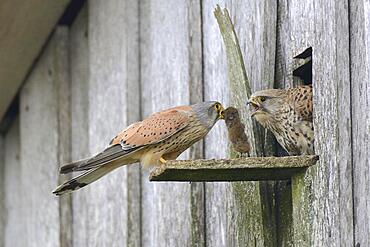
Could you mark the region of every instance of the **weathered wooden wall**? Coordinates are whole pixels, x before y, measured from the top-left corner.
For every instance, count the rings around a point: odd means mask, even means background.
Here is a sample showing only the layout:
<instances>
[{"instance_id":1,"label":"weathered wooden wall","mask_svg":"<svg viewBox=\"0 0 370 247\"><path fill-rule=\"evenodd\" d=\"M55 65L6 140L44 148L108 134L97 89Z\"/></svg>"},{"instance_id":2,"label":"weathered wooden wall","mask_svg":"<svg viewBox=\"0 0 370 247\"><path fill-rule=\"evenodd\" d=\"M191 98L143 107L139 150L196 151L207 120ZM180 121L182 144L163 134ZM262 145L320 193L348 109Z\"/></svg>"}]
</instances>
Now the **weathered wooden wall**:
<instances>
[{"instance_id":1,"label":"weathered wooden wall","mask_svg":"<svg viewBox=\"0 0 370 247\"><path fill-rule=\"evenodd\" d=\"M352 114L352 156L353 168L346 173L352 172L353 176L353 200L354 208L352 217L354 234L353 241L353 245L358 246L370 246L370 182L369 178L370 174L370 156L369 152L370 148L370 1L352 1L349 3L350 29L350 66L351 72L350 77L351 81L350 85L351 99L350 103Z\"/></svg>"},{"instance_id":2,"label":"weathered wooden wall","mask_svg":"<svg viewBox=\"0 0 370 247\"><path fill-rule=\"evenodd\" d=\"M72 158L76 159L96 153L107 145L112 137L125 126L140 119L139 69L138 36L138 3L134 1L112 1L108 2L92 1L84 7L71 28L70 59L71 63L72 95L71 99L72 123ZM73 238L74 246L88 246L92 245L105 246L120 246L125 245L140 246L140 179L138 166L127 168L122 168L96 182L93 187L89 187L82 193L73 197Z\"/></svg>"},{"instance_id":3,"label":"weathered wooden wall","mask_svg":"<svg viewBox=\"0 0 370 247\"><path fill-rule=\"evenodd\" d=\"M103 1L93 0L86 3L70 27L57 27L21 90L19 116L0 140L4 147L0 149L0 246L291 246L294 240L301 246L370 246L369 158L370 142L370 27L369 23L370 5L367 1L301 1L295 0L263 1L159 1L149 0ZM313 46L314 117L316 141L316 153L320 155L320 164L308 172L313 192L309 221L301 224L306 227L293 232L292 226L300 225L292 216L291 186L289 182L203 183L148 183L148 171L141 170L138 164L120 169L72 195L58 199L50 193L59 182L68 177L56 175L59 163L83 158L101 150L120 129L154 112L174 105L188 104L205 100L217 100L226 105L236 105L241 109L243 118L247 121L248 116L241 90L228 84L225 48L213 12L217 3L228 8L239 39L252 91L266 88L295 86L301 84L300 80L293 77L292 72L299 62L292 57ZM183 154L180 158L215 158L228 157L230 150L226 138L224 122L218 122L205 140ZM250 135L255 135L253 155L275 155L273 140L258 126ZM297 235L308 238L297 240Z\"/></svg>"},{"instance_id":4,"label":"weathered wooden wall","mask_svg":"<svg viewBox=\"0 0 370 247\"><path fill-rule=\"evenodd\" d=\"M88 115L89 105L89 93L88 89L89 81L89 57L88 48L87 5L80 12L70 29L70 41L69 52L74 55L70 57L71 91L71 160L77 160L86 157L90 154L89 149L89 137L88 133L89 127ZM90 221L89 213L92 210L88 208L90 198L88 192L73 195L72 201L73 221L73 246L88 246L88 232Z\"/></svg>"},{"instance_id":5,"label":"weathered wooden wall","mask_svg":"<svg viewBox=\"0 0 370 247\"><path fill-rule=\"evenodd\" d=\"M200 1L191 2L181 1L172 2L143 1L141 5L140 45L141 57L141 80L142 114L145 117L156 111L176 105L187 105L196 97L202 97L194 94L189 89L201 90L201 44ZM154 184L148 182L148 171L142 171L142 246L188 246L192 243L199 246L204 245L202 238L193 236L199 234L198 229L202 228L203 220L192 220L192 215L197 212L199 208L203 207L202 196L202 185L192 185L184 183L160 183ZM180 157L187 158L191 155L187 152ZM171 8L175 4L177 8ZM198 101L202 98L193 100Z\"/></svg>"},{"instance_id":6,"label":"weathered wooden wall","mask_svg":"<svg viewBox=\"0 0 370 247\"><path fill-rule=\"evenodd\" d=\"M4 141L5 148L4 149L5 153L4 160L5 164L4 168L4 191L7 191L4 198L4 206L6 209L6 215L4 223L4 246L15 246L26 245L26 238L19 238L25 231L24 225L22 219L26 218L23 198L18 195L24 194L24 188L22 185L20 154L20 143L19 120L15 120L5 136ZM12 194L8 192L12 190Z\"/></svg>"},{"instance_id":7,"label":"weathered wooden wall","mask_svg":"<svg viewBox=\"0 0 370 247\"><path fill-rule=\"evenodd\" d=\"M59 199L50 196L50 192L58 182L58 172L59 154L64 147L59 145L60 132L60 128L65 128L69 125L63 125L65 119L59 119L59 111L62 106L58 104L60 86L64 83L69 83L69 80L65 81L68 70L66 62L67 51L66 48L68 34L66 29L57 29L54 36L41 56L34 69L22 88L20 96L20 154L21 170L20 175L21 179L23 212L26 217L22 219L26 231L22 234L26 240L28 246L53 246L58 245L60 238Z\"/></svg>"},{"instance_id":8,"label":"weathered wooden wall","mask_svg":"<svg viewBox=\"0 0 370 247\"><path fill-rule=\"evenodd\" d=\"M247 244L253 246L272 246L275 242L275 233L271 231L273 222L267 222L264 216L269 210L269 202L264 200L264 192L260 192L267 184L255 182L245 183L206 183L206 229L207 243L211 246L243 246ZM225 5L230 11L240 43L245 60L248 77L253 91L273 87L275 51L276 11L277 6L275 1L262 2L258 1L252 1L248 3L244 1L226 1L220 5ZM247 117L247 111L245 105L247 99L237 95L242 93L242 89L233 88L228 85L226 59L224 47L218 26L213 14L217 1L205 1L203 5L204 85L205 100L218 99L226 105L234 105L241 109L243 117ZM228 156L228 142L218 142L218 140L227 138L225 127L222 123L215 127L206 139L205 153L207 158ZM253 144L255 148L252 155L263 155L262 136L260 132L259 137ZM251 130L248 131L251 137Z\"/></svg>"},{"instance_id":9,"label":"weathered wooden wall","mask_svg":"<svg viewBox=\"0 0 370 247\"><path fill-rule=\"evenodd\" d=\"M4 246L5 242L5 222L6 218L5 205L5 188L4 190L5 184L5 153L4 136L0 134L0 246Z\"/></svg>"},{"instance_id":10,"label":"weathered wooden wall","mask_svg":"<svg viewBox=\"0 0 370 247\"><path fill-rule=\"evenodd\" d=\"M5 193L4 204L5 220L4 225L5 229L4 246L59 246L64 240L62 234L64 226L59 214L63 204L57 198L50 196L50 192L58 182L58 164L68 153L69 149L63 140L65 129L68 129L68 124L63 126L66 122L60 118L64 106L59 99L69 91L65 84L69 84L68 76L67 57L68 53L66 47L68 35L67 29L59 28L55 32L25 83L20 93L19 121L14 121L5 137L5 148L4 187ZM64 104L68 104L68 100L63 100Z\"/></svg>"},{"instance_id":11,"label":"weathered wooden wall","mask_svg":"<svg viewBox=\"0 0 370 247\"><path fill-rule=\"evenodd\" d=\"M301 80L293 75L293 70L296 69L299 63L294 57L302 52L306 49L313 46L314 38L314 29L313 24L314 22L313 1L279 0L277 8L276 58L275 61L275 83L274 87L279 88L284 88L297 86L302 84ZM277 229L281 229L281 234L277 234L277 242L279 246L291 246L294 240L298 237L294 235L294 231L293 227L296 220L298 225L305 224L298 219L293 219L292 214L292 189L290 183L285 181L277 182L275 189L276 209L279 212L276 217ZM302 243L295 243L301 246ZM308 222L310 225L312 222Z\"/></svg>"},{"instance_id":12,"label":"weathered wooden wall","mask_svg":"<svg viewBox=\"0 0 370 247\"><path fill-rule=\"evenodd\" d=\"M313 192L314 196L313 203L314 219L312 227L312 245L317 246L353 246L353 208L352 185L352 169L351 108L349 107L351 103L349 53L350 49L349 38L348 1L327 1L315 2L314 9L315 15L321 16L323 21L316 20L314 24L315 32L315 39L313 49L313 72L314 100L315 150L320 156L320 163L315 172L313 183Z\"/></svg>"}]
</instances>

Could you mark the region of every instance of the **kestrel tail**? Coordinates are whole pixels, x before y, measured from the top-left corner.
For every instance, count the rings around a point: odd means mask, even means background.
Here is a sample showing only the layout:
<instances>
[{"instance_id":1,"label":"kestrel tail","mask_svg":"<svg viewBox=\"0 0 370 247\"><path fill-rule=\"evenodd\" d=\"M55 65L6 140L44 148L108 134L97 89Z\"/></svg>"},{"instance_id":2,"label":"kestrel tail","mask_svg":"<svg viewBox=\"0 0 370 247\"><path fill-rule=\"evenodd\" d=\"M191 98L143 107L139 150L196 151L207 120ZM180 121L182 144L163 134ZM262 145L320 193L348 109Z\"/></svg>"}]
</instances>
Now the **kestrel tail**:
<instances>
[{"instance_id":1,"label":"kestrel tail","mask_svg":"<svg viewBox=\"0 0 370 247\"><path fill-rule=\"evenodd\" d=\"M314 154L314 132L312 115L313 111L312 94L312 85L308 86L300 86L295 88L285 89L272 89L255 92L250 98L248 103L251 107L251 116L255 118L262 126L272 131L280 145L291 155L295 155Z\"/></svg>"},{"instance_id":2,"label":"kestrel tail","mask_svg":"<svg viewBox=\"0 0 370 247\"><path fill-rule=\"evenodd\" d=\"M236 152L240 153L241 157L244 154L249 154L251 147L247 136L245 132L245 126L241 121L239 113L237 109L233 107L228 107L224 112L224 118L228 131L228 136L233 148Z\"/></svg>"},{"instance_id":3,"label":"kestrel tail","mask_svg":"<svg viewBox=\"0 0 370 247\"><path fill-rule=\"evenodd\" d=\"M55 189L54 194L59 195L79 189L95 181L115 169L123 165L139 162L139 160L144 167L175 159L184 151L207 134L218 120L223 118L223 106L218 102L204 102L188 106L180 106L157 112L140 122L133 123L114 137L106 149L93 157L62 166L59 172L63 174L75 171L87 171L81 175L66 182Z\"/></svg>"}]
</instances>

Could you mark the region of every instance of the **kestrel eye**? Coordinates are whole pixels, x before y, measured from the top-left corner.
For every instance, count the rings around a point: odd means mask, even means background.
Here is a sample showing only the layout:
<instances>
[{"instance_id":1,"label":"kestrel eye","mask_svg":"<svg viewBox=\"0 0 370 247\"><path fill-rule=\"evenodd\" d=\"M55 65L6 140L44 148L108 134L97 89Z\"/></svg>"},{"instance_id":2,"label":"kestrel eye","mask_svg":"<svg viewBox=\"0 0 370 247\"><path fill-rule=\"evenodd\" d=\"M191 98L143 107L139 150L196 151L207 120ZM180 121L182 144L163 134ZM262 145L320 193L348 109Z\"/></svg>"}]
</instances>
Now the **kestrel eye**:
<instances>
[{"instance_id":1,"label":"kestrel eye","mask_svg":"<svg viewBox=\"0 0 370 247\"><path fill-rule=\"evenodd\" d=\"M261 102L262 102L266 101L266 97L260 97Z\"/></svg>"}]
</instances>

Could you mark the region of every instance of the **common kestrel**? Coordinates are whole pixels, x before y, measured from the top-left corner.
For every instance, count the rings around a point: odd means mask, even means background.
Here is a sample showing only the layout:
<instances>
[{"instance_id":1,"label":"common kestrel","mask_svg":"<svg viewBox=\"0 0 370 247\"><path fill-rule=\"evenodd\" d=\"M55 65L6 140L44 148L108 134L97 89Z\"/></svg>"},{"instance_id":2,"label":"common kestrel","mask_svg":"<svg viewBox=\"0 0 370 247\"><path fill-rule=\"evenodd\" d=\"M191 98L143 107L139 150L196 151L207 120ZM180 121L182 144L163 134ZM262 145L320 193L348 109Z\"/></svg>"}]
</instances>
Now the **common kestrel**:
<instances>
[{"instance_id":1,"label":"common kestrel","mask_svg":"<svg viewBox=\"0 0 370 247\"><path fill-rule=\"evenodd\" d=\"M242 155L245 154L249 154L251 148L249 143L248 138L245 132L245 126L241 121L239 113L237 109L233 107L228 107L224 112L224 118L228 131L228 135L229 139L232 144L234 150Z\"/></svg>"},{"instance_id":2,"label":"common kestrel","mask_svg":"<svg viewBox=\"0 0 370 247\"><path fill-rule=\"evenodd\" d=\"M248 103L251 107L251 116L255 118L262 126L272 131L280 145L291 155L314 154L314 130L312 116L313 109L312 100L312 86L299 86L299 87L287 89L272 89L255 92L250 98Z\"/></svg>"},{"instance_id":3,"label":"common kestrel","mask_svg":"<svg viewBox=\"0 0 370 247\"><path fill-rule=\"evenodd\" d=\"M75 171L88 171L66 182L55 189L54 194L59 195L79 189L91 183L105 175L111 171L123 165L139 162L145 167L175 159L184 151L207 134L218 120L223 118L224 109L219 102L204 102L188 106L180 106L157 112L140 122L133 123L114 137L107 148L100 153L90 158L62 166L59 172L63 174Z\"/></svg>"}]
</instances>

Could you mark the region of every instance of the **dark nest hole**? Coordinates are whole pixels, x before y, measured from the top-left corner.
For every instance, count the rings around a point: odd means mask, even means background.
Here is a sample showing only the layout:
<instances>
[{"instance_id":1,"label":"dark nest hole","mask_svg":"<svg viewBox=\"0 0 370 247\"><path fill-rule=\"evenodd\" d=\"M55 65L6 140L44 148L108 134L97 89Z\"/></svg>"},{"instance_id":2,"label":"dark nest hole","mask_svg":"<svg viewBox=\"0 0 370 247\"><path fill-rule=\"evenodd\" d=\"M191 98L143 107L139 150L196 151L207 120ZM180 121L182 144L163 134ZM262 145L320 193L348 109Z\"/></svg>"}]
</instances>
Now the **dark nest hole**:
<instances>
[{"instance_id":1,"label":"dark nest hole","mask_svg":"<svg viewBox=\"0 0 370 247\"><path fill-rule=\"evenodd\" d=\"M301 65L293 71L293 76L300 78L305 85L309 85L312 84L312 47L309 47L301 53L294 57L296 59L300 59L304 60L303 64Z\"/></svg>"}]
</instances>

